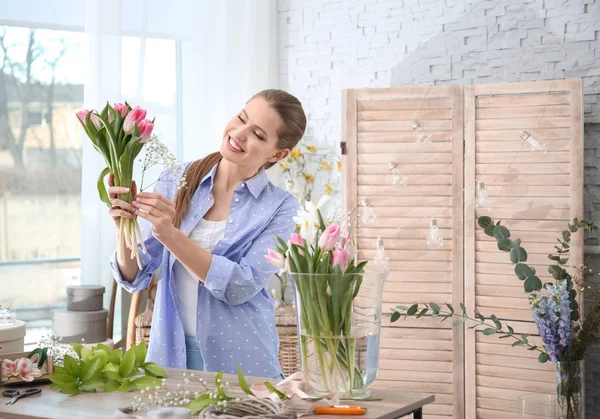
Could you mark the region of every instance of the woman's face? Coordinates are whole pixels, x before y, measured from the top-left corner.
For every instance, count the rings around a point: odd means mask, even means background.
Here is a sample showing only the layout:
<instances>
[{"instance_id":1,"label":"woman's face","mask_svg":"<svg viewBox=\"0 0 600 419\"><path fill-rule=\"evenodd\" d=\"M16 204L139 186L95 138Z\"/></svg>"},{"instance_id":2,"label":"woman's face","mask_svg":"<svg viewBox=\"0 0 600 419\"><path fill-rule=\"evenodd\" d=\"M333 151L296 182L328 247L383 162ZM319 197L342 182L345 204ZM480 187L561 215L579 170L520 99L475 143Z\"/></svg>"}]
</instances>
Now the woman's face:
<instances>
[{"instance_id":1,"label":"woman's face","mask_svg":"<svg viewBox=\"0 0 600 419\"><path fill-rule=\"evenodd\" d=\"M265 163L278 161L288 156L289 150L285 149L281 150L277 147L279 139L277 134L283 123L278 113L260 96L249 101L244 108L229 121L225 129L220 151L224 158L247 169L258 171Z\"/></svg>"}]
</instances>

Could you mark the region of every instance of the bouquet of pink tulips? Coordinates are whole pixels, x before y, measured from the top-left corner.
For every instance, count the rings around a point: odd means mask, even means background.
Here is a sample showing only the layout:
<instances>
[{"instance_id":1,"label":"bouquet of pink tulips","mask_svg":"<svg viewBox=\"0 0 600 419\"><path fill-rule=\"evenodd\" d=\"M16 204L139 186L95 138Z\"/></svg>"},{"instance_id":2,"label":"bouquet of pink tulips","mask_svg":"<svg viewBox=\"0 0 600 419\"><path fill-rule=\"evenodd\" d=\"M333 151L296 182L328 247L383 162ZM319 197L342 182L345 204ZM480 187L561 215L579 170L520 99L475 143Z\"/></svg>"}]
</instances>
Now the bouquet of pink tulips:
<instances>
[{"instance_id":1,"label":"bouquet of pink tulips","mask_svg":"<svg viewBox=\"0 0 600 419\"><path fill-rule=\"evenodd\" d=\"M294 233L288 243L276 236L279 243L275 250L269 250L266 257L271 264L286 270L295 287L297 308L300 324L300 349L304 373L308 373L308 362L316 363L319 376L324 389L335 392L336 382L350 394L354 388L360 388L363 384L363 378L355 362L355 338L352 332L352 314L353 302L360 290L366 261L355 263L352 238L348 232L342 233L340 226L336 223L325 224L319 208L324 202L323 197L316 206L311 202L305 202L305 209L299 211L298 216L294 218L299 227L299 233ZM307 358L313 354L312 361Z\"/></svg>"},{"instance_id":2,"label":"bouquet of pink tulips","mask_svg":"<svg viewBox=\"0 0 600 419\"><path fill-rule=\"evenodd\" d=\"M109 173L113 174L115 186L128 187L131 192L134 161L151 135L154 125L154 119L150 120L146 119L146 111L138 107L133 108L128 104L117 103L113 106L107 103L102 112L83 110L77 112L77 116L94 147L103 157L108 167L101 171L97 184L100 199L110 207L112 206L110 199L104 184L104 179ZM131 249L131 259L135 258L141 270L141 263L137 243L137 237L139 237L144 252L146 251L137 220L123 217L120 220L120 238L118 243L124 254L125 246ZM128 203L132 203L132 192L118 197Z\"/></svg>"}]
</instances>

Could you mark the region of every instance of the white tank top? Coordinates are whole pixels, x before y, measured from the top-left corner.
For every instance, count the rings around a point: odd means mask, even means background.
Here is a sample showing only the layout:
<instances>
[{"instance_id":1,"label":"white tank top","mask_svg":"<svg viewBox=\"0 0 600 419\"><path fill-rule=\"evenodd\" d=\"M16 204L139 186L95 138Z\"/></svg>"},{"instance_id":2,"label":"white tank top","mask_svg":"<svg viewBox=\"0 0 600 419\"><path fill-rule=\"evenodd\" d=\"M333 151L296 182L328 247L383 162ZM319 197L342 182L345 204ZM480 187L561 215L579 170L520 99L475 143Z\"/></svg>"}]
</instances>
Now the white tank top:
<instances>
[{"instance_id":1,"label":"white tank top","mask_svg":"<svg viewBox=\"0 0 600 419\"><path fill-rule=\"evenodd\" d=\"M194 275L182 264L177 259L174 265L174 278L179 299L180 310L184 329L186 335L196 336L198 290L200 283L199 279ZM210 252L214 249L219 240L223 239L226 226L226 220L222 221L209 221L202 218L188 237L201 247Z\"/></svg>"}]
</instances>

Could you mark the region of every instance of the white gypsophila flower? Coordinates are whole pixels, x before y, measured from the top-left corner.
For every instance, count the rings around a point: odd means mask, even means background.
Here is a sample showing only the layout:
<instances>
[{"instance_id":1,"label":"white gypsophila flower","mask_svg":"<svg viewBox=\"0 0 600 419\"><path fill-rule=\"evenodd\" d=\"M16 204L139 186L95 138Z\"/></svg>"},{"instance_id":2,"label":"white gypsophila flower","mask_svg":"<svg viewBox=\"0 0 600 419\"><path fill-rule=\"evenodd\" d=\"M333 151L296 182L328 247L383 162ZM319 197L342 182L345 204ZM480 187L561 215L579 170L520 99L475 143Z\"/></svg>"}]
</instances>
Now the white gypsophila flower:
<instances>
[{"instance_id":1,"label":"white gypsophila flower","mask_svg":"<svg viewBox=\"0 0 600 419\"><path fill-rule=\"evenodd\" d=\"M176 182L178 190L188 185L184 174L185 170L185 165L178 162L176 158L160 140L156 134L153 134L147 142L144 148L145 154L142 172L157 164L163 165L165 173ZM159 179L163 181L166 179Z\"/></svg>"},{"instance_id":2,"label":"white gypsophila flower","mask_svg":"<svg viewBox=\"0 0 600 419\"><path fill-rule=\"evenodd\" d=\"M48 348L47 355L53 357L53 364L59 366L64 366L64 358L67 354L77 360L79 359L78 355L70 344L63 342L61 337L57 335L53 330L47 334L42 336L37 345L38 348Z\"/></svg>"}]
</instances>

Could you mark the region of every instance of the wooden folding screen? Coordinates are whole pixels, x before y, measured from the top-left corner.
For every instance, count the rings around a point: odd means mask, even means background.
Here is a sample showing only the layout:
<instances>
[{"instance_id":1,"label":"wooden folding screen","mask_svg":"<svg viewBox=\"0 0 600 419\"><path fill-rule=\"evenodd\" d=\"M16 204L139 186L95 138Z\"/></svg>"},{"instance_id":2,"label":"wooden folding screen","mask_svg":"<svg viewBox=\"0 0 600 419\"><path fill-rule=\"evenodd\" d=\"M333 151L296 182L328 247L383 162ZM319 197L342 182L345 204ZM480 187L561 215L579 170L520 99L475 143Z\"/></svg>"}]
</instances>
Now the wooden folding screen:
<instances>
[{"instance_id":1,"label":"wooden folding screen","mask_svg":"<svg viewBox=\"0 0 600 419\"><path fill-rule=\"evenodd\" d=\"M551 281L547 268L551 261L547 258L570 219L583 216L583 135L582 86L580 80L559 80L543 82L469 86L465 88L465 295L466 306L477 308L481 313L494 314L510 323L517 332L537 333L523 288L523 282L517 279L507 253L498 250L495 240L486 236L476 224L476 216L487 215L502 220L513 237L522 239L522 245L528 253L528 265L535 267L542 282ZM538 353L511 346L511 339L500 339L467 329L465 339L466 418L515 418L518 414L518 395L528 392L554 393L556 389L552 363L541 364L536 361ZM491 210L475 209L475 179L484 182L492 203ZM570 264L579 265L582 261L582 236L578 234L572 239ZM547 152L533 151L520 136L524 131L540 143L546 143ZM542 345L541 339L535 337L536 344Z\"/></svg>"},{"instance_id":2,"label":"wooden folding screen","mask_svg":"<svg viewBox=\"0 0 600 419\"><path fill-rule=\"evenodd\" d=\"M372 223L363 225L358 217L357 246L360 258L370 259L374 257L377 236L383 237L391 271L384 289L383 313L390 313L391 306L415 302L445 301L457 304L463 299L463 238L463 210L461 193L463 186L462 89L457 87L435 87L437 88L371 89L348 90L345 95L346 120L343 136L348 143L344 161L344 200L346 208L351 209L364 197L375 210L378 218ZM423 409L430 418L462 417L463 369L463 332L449 321L442 323L437 319L426 318L402 321L391 325L387 314L383 320L379 373L375 386L399 385L409 391L435 393L436 403ZM424 241L430 221L424 216L435 216L445 239L445 247L439 250L430 250ZM407 185L393 185L388 164L392 160L408 177ZM431 143L416 143L416 133L410 125L413 120L418 122L425 135L431 135Z\"/></svg>"},{"instance_id":3,"label":"wooden folding screen","mask_svg":"<svg viewBox=\"0 0 600 419\"><path fill-rule=\"evenodd\" d=\"M582 119L582 88L579 80L454 87L370 89L344 91L343 204L348 211L365 198L378 216L374 223L364 224L357 213L357 245L360 258L373 259L377 237L383 237L391 271L384 290L384 313L379 374L374 386L388 386L392 383L408 391L434 393L437 403L424 409L426 418L514 418L518 411L517 396L526 392L554 392L554 375L551 364L538 364L535 354L522 348L512 348L509 341L430 318L401 320L390 325L388 312L395 305L435 302L465 302L468 307L507 320L517 331L536 333L521 282L515 276L507 254L498 250L476 225L476 216L485 214L502 219L514 236L520 238L542 280L546 279L547 256L568 220L582 215ZM444 248L437 250L429 249L424 241L429 227L429 217L435 217L445 239ZM493 204L491 210L475 209L475 180L483 181ZM388 164L392 160L408 178L406 185L393 185ZM521 136L522 130L547 147L547 152L531 151ZM583 242L577 237L571 247L573 264L581 263ZM418 143L411 121L417 121L425 135L431 135L431 143Z\"/></svg>"}]
</instances>

